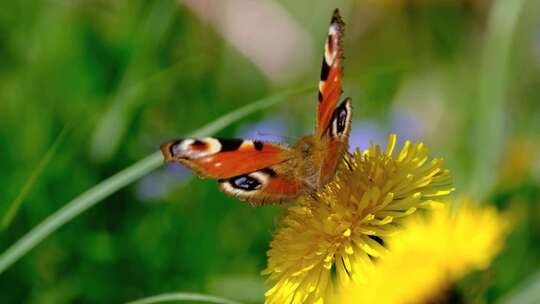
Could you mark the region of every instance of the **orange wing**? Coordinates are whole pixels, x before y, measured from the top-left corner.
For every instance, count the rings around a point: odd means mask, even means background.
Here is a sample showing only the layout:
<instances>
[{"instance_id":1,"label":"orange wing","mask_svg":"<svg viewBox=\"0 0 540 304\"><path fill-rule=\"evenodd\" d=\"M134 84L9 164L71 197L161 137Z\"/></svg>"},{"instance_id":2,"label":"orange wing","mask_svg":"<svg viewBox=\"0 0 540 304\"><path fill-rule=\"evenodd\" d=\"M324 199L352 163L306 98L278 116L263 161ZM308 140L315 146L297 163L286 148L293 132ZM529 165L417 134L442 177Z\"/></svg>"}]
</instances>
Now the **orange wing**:
<instances>
[{"instance_id":1,"label":"orange wing","mask_svg":"<svg viewBox=\"0 0 540 304\"><path fill-rule=\"evenodd\" d=\"M193 170L203 177L218 179L222 191L241 200L248 201L254 206L265 204L274 204L289 201L299 196L304 190L304 184L294 175L294 152L284 146L256 141L237 139L202 138L204 139L187 139L171 141L162 145L161 149L166 162L180 162Z\"/></svg>"},{"instance_id":2,"label":"orange wing","mask_svg":"<svg viewBox=\"0 0 540 304\"><path fill-rule=\"evenodd\" d=\"M327 39L325 44L325 48L323 58L319 85L317 122L316 133L319 135L323 135L329 126L335 107L342 92L341 83L343 73L341 63L343 56L342 38L344 33L344 24L339 13L338 9L336 9L331 20Z\"/></svg>"},{"instance_id":3,"label":"orange wing","mask_svg":"<svg viewBox=\"0 0 540 304\"><path fill-rule=\"evenodd\" d=\"M330 180L334 175L339 162L343 154L347 152L350 129L352 111L350 97L344 101L336 108L337 103L342 91L341 83L343 75L342 61L344 57L343 54L343 38L345 25L337 9L336 9L332 17L327 38L322 62L321 77L319 85L317 122L316 133L324 145L324 152L319 183L324 184Z\"/></svg>"},{"instance_id":4,"label":"orange wing","mask_svg":"<svg viewBox=\"0 0 540 304\"><path fill-rule=\"evenodd\" d=\"M224 179L237 176L259 170L286 161L292 157L292 153L288 148L276 144L266 143L256 141L237 139L219 139L210 137L199 139L185 139L172 141L162 145L161 149L166 162L179 162L193 170L202 177L218 179Z\"/></svg>"},{"instance_id":5,"label":"orange wing","mask_svg":"<svg viewBox=\"0 0 540 304\"><path fill-rule=\"evenodd\" d=\"M332 119L328 128L322 139L326 143L326 147L321 169L320 181L323 185L334 176L337 167L342 155L347 152L349 141L349 136L351 128L351 122L352 110L351 99L347 98L337 107L333 113Z\"/></svg>"},{"instance_id":6,"label":"orange wing","mask_svg":"<svg viewBox=\"0 0 540 304\"><path fill-rule=\"evenodd\" d=\"M294 174L290 174L290 168L286 168L286 164L280 164L228 179L219 180L221 190L225 193L241 200L248 201L255 207L266 204L278 204L292 200L304 193L305 186L302 181L296 178Z\"/></svg>"}]
</instances>

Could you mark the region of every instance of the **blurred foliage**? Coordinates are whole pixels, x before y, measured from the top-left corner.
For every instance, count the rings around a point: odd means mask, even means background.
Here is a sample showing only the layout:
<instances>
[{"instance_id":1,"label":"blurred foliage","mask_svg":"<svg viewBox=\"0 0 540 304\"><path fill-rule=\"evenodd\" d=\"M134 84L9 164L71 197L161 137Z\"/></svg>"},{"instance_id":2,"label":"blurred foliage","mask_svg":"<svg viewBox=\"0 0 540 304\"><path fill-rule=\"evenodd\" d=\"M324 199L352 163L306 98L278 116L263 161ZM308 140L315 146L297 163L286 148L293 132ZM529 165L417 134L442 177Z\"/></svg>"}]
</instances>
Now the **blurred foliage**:
<instances>
[{"instance_id":1,"label":"blurred foliage","mask_svg":"<svg viewBox=\"0 0 540 304\"><path fill-rule=\"evenodd\" d=\"M319 60L313 61L311 72L285 85L272 83L257 67L180 1L20 0L0 5L0 172L0 213L3 217L66 125L75 122L29 191L11 225L0 236L2 250L79 193L152 152L165 140L180 136L238 107L289 88L318 83ZM480 112L488 110L476 104L484 44L492 2L485 0L437 1L368 1L352 0L331 4L314 4L309 1L278 2L311 36L315 50L322 49L327 23L334 5L340 6L347 24L344 94L354 97L355 119L375 121L379 129L404 134L408 130L390 130L392 115L409 111L424 127L421 139L434 148L433 155L445 157L454 176L459 195L478 195L458 191L474 183L474 157L478 150L498 156L498 167L489 169L497 184L486 190L487 200L514 214L517 224L505 250L488 272L468 278L482 288L465 292L494 302L520 285L540 267L540 132L540 5L534 0L525 1L512 40L502 99L504 114L500 121L503 151L496 151L479 139L493 131L474 124ZM2 303L105 303L126 301L165 292L186 291L214 294L250 303L261 302L265 286L259 273L266 265L265 255L280 206L254 208L220 194L214 182L180 174L181 178L157 182L169 185L158 195L142 195L144 181L122 190L59 230L0 276ZM221 132L220 136L235 136L247 125L277 116L285 118L293 137L313 128L316 92L293 99L265 113L259 113ZM165 167L144 179L174 172L177 168Z\"/></svg>"}]
</instances>

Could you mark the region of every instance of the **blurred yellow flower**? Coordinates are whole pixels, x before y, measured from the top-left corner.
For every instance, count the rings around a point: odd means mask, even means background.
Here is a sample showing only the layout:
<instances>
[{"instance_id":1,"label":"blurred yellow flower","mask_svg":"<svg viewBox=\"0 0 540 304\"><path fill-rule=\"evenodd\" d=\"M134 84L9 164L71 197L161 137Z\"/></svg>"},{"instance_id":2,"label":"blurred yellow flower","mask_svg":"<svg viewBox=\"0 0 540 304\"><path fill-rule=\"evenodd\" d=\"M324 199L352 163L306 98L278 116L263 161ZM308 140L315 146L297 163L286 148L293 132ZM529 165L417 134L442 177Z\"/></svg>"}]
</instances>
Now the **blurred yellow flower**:
<instances>
[{"instance_id":1,"label":"blurred yellow flower","mask_svg":"<svg viewBox=\"0 0 540 304\"><path fill-rule=\"evenodd\" d=\"M450 173L443 168L443 159L434 159L428 162L428 151L422 143L413 144L407 140L399 152L393 153L398 139L392 134L385 152L377 145L373 145L362 153L358 150L352 155L348 155L338 170L333 181L316 194L301 198L298 206L290 207L283 218L268 251L268 268L262 273L270 275L267 282L274 286L265 294L267 303L326 303L336 288L352 281L361 283L365 273L372 265L373 260L386 254L386 238L395 231L404 218L415 212L418 207L431 205L431 201L425 199L449 194L452 190Z\"/></svg>"},{"instance_id":2,"label":"blurred yellow flower","mask_svg":"<svg viewBox=\"0 0 540 304\"><path fill-rule=\"evenodd\" d=\"M393 236L388 243L389 254L378 262L367 276L366 284L354 284L342 290L338 303L380 303L384 304L415 303L453 303L457 294L453 290L453 283L472 271L485 269L500 250L509 227L508 220L492 207L476 207L466 201L455 213L446 205L436 209L426 217L416 217L407 222L402 230Z\"/></svg>"}]
</instances>

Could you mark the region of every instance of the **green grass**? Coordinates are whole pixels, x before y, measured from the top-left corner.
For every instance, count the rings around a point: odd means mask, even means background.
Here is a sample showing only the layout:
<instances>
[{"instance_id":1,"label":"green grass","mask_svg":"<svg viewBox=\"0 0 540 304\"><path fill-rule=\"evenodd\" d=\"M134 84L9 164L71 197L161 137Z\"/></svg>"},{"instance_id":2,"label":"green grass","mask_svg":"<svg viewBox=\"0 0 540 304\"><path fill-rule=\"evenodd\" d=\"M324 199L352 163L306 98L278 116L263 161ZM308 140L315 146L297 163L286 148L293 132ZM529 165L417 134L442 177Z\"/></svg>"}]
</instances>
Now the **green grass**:
<instances>
[{"instance_id":1,"label":"green grass","mask_svg":"<svg viewBox=\"0 0 540 304\"><path fill-rule=\"evenodd\" d=\"M49 235L88 209L119 190L151 172L163 164L163 158L161 152L157 151L140 160L127 168L104 180L67 203L59 210L48 217L0 255L0 274ZM269 107L296 95L314 90L316 88L310 87L298 89L282 94L262 99L254 102L225 115L201 128L186 135L185 137L196 137L212 135L234 122L252 113ZM62 133L51 149L54 151L63 137ZM55 153L51 152L42 163L48 163ZM27 193L29 187L25 185L21 193ZM35 179L43 169L39 169L38 173L34 173Z\"/></svg>"}]
</instances>

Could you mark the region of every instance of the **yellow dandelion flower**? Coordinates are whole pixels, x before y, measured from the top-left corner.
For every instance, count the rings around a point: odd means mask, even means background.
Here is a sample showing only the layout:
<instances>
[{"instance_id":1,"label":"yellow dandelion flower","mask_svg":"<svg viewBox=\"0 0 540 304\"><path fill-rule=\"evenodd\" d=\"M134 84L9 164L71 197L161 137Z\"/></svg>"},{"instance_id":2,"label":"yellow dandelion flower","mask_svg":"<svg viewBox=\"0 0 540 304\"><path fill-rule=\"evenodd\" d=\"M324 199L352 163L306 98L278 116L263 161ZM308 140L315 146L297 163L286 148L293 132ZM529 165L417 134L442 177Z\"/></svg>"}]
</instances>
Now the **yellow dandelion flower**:
<instances>
[{"instance_id":1,"label":"yellow dandelion flower","mask_svg":"<svg viewBox=\"0 0 540 304\"><path fill-rule=\"evenodd\" d=\"M268 268L262 273L269 275L267 282L274 285L266 294L266 302L283 304L292 303L326 303L335 288L350 281L361 282L364 276L364 272L372 266L372 260L386 254L385 242L387 237L394 232L404 218L415 212L417 208L431 204L428 198L449 194L452 190L450 173L443 168L442 158L429 161L428 151L422 143L405 142L401 150L395 153L396 135L391 134L388 145L384 153L379 145L373 145L362 153L358 150L352 155L348 155L338 170L334 179L324 189L313 195L301 198L298 206L290 207L283 218L268 251Z\"/></svg>"},{"instance_id":2,"label":"yellow dandelion flower","mask_svg":"<svg viewBox=\"0 0 540 304\"><path fill-rule=\"evenodd\" d=\"M401 231L392 237L388 242L389 254L378 262L367 277L366 283L352 285L342 290L339 303L387 303L391 304L408 303L444 303L456 294L452 293L453 284L469 272L485 269L500 250L509 227L508 219L500 214L492 207L479 207L465 202L454 214L447 205L436 209L426 217L417 217L408 222Z\"/></svg>"}]
</instances>

